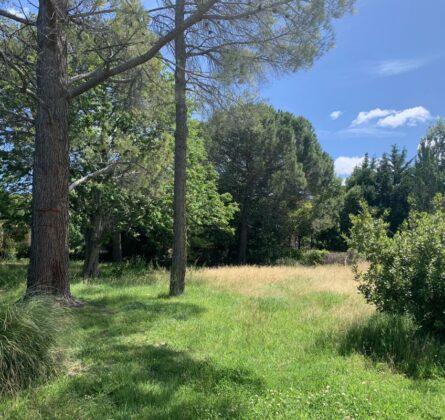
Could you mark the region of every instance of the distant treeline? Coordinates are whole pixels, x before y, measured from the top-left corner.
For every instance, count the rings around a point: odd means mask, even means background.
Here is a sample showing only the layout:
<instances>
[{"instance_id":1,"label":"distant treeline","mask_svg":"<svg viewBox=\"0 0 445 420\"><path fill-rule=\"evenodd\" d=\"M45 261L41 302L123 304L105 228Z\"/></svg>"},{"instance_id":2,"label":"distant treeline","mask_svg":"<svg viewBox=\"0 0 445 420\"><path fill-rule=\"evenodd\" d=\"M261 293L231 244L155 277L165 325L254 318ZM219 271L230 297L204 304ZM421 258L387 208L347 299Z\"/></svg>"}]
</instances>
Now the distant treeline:
<instances>
[{"instance_id":1,"label":"distant treeline","mask_svg":"<svg viewBox=\"0 0 445 420\"><path fill-rule=\"evenodd\" d=\"M349 216L358 212L362 200L388 219L391 232L396 232L406 218L410 209L429 211L434 194L445 191L445 125L440 121L430 129L419 145L417 156L408 162L406 151L395 146L381 157L366 157L344 184L336 177L332 159L320 146L312 126L305 118L275 110L266 104L248 103L215 112L206 123L190 120L189 136L187 201L189 264L210 265L242 263L271 264L280 259L299 255L299 250L313 248L342 251L346 249L344 238L351 225ZM173 176L173 139L170 128L175 120L172 108L164 108L162 112L132 113L112 100L117 93L105 88L97 88L78 105L71 124L72 149L71 153L70 252L73 257L84 259L84 275L97 276L99 260L116 260L139 258L159 266L169 266L171 260ZM1 222L0 250L3 258L24 257L28 252L30 223L30 152L22 143L21 147L2 152L8 156L1 168L0 212ZM159 80L168 86L169 80Z\"/></svg>"}]
</instances>

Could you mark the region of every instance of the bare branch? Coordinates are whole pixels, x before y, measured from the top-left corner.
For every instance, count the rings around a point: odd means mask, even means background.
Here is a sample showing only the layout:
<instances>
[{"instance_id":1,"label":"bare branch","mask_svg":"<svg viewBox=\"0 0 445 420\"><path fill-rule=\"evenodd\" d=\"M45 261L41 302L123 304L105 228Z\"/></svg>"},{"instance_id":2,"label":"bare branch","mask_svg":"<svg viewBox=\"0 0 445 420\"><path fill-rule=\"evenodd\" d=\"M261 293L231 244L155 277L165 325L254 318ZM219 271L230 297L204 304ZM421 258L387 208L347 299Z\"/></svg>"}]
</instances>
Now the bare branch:
<instances>
[{"instance_id":1,"label":"bare branch","mask_svg":"<svg viewBox=\"0 0 445 420\"><path fill-rule=\"evenodd\" d=\"M25 25L30 25L35 26L36 23L33 21L31 21L25 17L21 17L11 13L3 9L0 9L0 16L13 20L19 23L21 23Z\"/></svg>"}]
</instances>

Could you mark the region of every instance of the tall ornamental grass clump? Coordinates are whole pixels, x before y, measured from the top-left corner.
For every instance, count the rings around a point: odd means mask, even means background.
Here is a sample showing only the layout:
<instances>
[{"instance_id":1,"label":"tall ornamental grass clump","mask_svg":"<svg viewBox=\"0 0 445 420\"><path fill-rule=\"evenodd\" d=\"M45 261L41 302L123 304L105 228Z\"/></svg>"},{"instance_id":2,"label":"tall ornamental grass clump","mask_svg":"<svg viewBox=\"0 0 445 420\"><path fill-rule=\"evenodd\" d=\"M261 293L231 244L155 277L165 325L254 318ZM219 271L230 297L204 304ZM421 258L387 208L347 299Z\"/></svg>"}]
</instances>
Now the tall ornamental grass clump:
<instances>
[{"instance_id":1,"label":"tall ornamental grass clump","mask_svg":"<svg viewBox=\"0 0 445 420\"><path fill-rule=\"evenodd\" d=\"M439 333L445 332L445 213L442 206L443 198L438 196L435 201L435 211L430 214L422 212L412 212L397 233L391 237L388 233L388 225L383 219L373 217L368 207L363 204L361 213L352 217L353 225L350 232L349 245L359 251L369 263L367 271L361 272L355 267L356 278L360 283L359 289L370 303L375 304L378 310L388 313L411 316L424 330Z\"/></svg>"},{"instance_id":2,"label":"tall ornamental grass clump","mask_svg":"<svg viewBox=\"0 0 445 420\"><path fill-rule=\"evenodd\" d=\"M12 305L0 305L0 394L12 393L31 384L38 379L46 378L55 373L61 365L62 355L60 345L63 332L68 320L66 311L48 298L39 297Z\"/></svg>"}]
</instances>

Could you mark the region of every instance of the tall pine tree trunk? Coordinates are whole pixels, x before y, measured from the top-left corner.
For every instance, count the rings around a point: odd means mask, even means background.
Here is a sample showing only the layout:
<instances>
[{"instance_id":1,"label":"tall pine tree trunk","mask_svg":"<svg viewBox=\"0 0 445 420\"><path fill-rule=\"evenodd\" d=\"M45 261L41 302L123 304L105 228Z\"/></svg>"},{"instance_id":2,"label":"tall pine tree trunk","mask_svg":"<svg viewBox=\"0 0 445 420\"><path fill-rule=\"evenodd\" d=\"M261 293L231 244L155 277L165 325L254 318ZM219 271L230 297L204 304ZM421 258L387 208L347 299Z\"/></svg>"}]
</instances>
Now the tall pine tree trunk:
<instances>
[{"instance_id":1,"label":"tall pine tree trunk","mask_svg":"<svg viewBox=\"0 0 445 420\"><path fill-rule=\"evenodd\" d=\"M71 298L68 274L68 192L69 172L68 109L66 43L64 28L67 12L66 0L40 0L37 22L37 38L38 50L36 70L38 102L37 106L33 185L31 253L27 284L27 296L36 293L51 293L71 304L79 303Z\"/></svg>"},{"instance_id":2,"label":"tall pine tree trunk","mask_svg":"<svg viewBox=\"0 0 445 420\"><path fill-rule=\"evenodd\" d=\"M174 236L173 251L170 284L170 296L176 296L183 293L185 286L185 277L187 257L186 222L186 162L187 140L188 131L187 126L186 85L186 54L185 35L181 30L175 38L175 58L176 62L175 75L176 126L175 135L174 205ZM184 9L185 5L184 0L177 0L175 10L175 24L177 28L184 22Z\"/></svg>"}]
</instances>

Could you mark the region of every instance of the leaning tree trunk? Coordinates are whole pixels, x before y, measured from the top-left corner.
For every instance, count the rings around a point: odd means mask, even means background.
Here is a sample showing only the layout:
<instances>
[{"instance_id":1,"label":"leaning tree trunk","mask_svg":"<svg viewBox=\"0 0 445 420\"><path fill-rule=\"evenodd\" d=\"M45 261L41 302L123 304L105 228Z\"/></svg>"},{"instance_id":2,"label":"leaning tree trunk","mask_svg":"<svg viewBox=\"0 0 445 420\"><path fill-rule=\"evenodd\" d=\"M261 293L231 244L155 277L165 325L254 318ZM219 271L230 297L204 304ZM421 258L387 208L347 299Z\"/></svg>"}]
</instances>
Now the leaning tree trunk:
<instances>
[{"instance_id":1,"label":"leaning tree trunk","mask_svg":"<svg viewBox=\"0 0 445 420\"><path fill-rule=\"evenodd\" d=\"M185 277L187 257L186 222L186 172L187 126L186 87L186 76L185 72L186 64L186 53L185 36L184 32L180 31L175 38L175 90L176 112L175 147L174 194L174 234L173 251L170 284L170 296L176 296L183 293L185 286ZM176 2L175 15L175 24L177 28L182 25L184 18L184 0L179 0Z\"/></svg>"},{"instance_id":2,"label":"leaning tree trunk","mask_svg":"<svg viewBox=\"0 0 445 420\"><path fill-rule=\"evenodd\" d=\"M68 273L68 198L69 164L67 75L66 44L63 27L67 16L67 0L40 0L37 22L37 39L38 49L36 70L38 102L37 106L35 147L33 177L32 232L31 241L31 253L27 284L27 295L35 293L51 293L71 304L78 303L71 297Z\"/></svg>"},{"instance_id":3,"label":"leaning tree trunk","mask_svg":"<svg viewBox=\"0 0 445 420\"><path fill-rule=\"evenodd\" d=\"M121 232L115 232L113 233L112 246L112 258L114 262L122 262L123 258L122 249L122 237Z\"/></svg>"}]
</instances>

